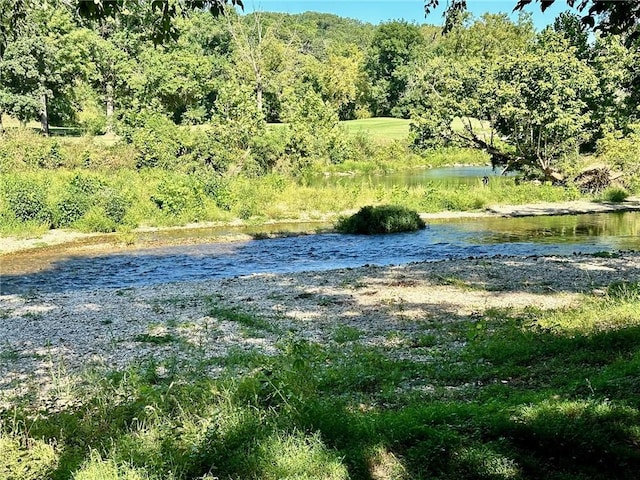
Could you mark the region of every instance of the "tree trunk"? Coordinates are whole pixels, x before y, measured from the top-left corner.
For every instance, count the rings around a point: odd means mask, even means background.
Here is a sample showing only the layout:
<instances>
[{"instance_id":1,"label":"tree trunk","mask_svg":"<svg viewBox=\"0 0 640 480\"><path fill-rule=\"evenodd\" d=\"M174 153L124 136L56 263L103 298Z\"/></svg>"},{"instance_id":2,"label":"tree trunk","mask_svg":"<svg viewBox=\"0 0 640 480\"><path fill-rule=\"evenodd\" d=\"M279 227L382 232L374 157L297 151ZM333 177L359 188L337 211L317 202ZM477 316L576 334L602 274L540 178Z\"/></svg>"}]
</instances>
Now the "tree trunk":
<instances>
[{"instance_id":1,"label":"tree trunk","mask_svg":"<svg viewBox=\"0 0 640 480\"><path fill-rule=\"evenodd\" d=\"M48 136L49 134L49 123L47 103L47 98L46 93L42 93L41 96L41 117L40 115L41 129L43 135Z\"/></svg>"},{"instance_id":2,"label":"tree trunk","mask_svg":"<svg viewBox=\"0 0 640 480\"><path fill-rule=\"evenodd\" d=\"M106 133L109 134L113 133L113 126L114 104L114 93L113 83L109 80L106 85Z\"/></svg>"},{"instance_id":3,"label":"tree trunk","mask_svg":"<svg viewBox=\"0 0 640 480\"><path fill-rule=\"evenodd\" d=\"M257 106L258 110L262 115L263 109L263 88L261 79L259 75L257 75L256 78L256 90Z\"/></svg>"},{"instance_id":4,"label":"tree trunk","mask_svg":"<svg viewBox=\"0 0 640 480\"><path fill-rule=\"evenodd\" d=\"M3 135L4 133L4 128L2 120L2 112L0 112L0 135Z\"/></svg>"}]
</instances>

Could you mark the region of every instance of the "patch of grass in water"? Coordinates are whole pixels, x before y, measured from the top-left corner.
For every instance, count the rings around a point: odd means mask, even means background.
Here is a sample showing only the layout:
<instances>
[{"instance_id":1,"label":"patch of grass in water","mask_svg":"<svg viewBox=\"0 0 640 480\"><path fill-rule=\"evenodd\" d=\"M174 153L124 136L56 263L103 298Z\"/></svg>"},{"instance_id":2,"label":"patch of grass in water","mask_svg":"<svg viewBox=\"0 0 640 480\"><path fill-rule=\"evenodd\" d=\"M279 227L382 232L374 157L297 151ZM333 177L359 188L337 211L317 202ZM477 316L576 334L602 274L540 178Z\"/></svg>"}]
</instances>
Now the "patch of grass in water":
<instances>
[{"instance_id":1,"label":"patch of grass in water","mask_svg":"<svg viewBox=\"0 0 640 480\"><path fill-rule=\"evenodd\" d=\"M408 209L404 207L392 205L384 205L382 206L366 206L362 208L355 214L349 217L341 218L336 225L336 230L342 233L359 234L367 234L394 233L415 231L426 228L426 225L417 212Z\"/></svg>"}]
</instances>

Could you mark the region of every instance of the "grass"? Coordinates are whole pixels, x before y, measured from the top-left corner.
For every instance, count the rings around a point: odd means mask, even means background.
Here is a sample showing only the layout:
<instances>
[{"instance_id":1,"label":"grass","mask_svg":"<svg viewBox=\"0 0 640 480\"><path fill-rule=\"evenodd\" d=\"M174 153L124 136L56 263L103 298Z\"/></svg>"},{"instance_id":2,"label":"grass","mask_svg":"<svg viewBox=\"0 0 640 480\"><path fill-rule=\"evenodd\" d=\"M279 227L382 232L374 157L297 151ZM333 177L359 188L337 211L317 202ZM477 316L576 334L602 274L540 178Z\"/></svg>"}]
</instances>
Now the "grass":
<instances>
[{"instance_id":1,"label":"grass","mask_svg":"<svg viewBox=\"0 0 640 480\"><path fill-rule=\"evenodd\" d=\"M604 297L585 296L580 306L552 311L502 308L440 324L411 342L417 358L395 355L391 349L367 344L358 330L336 327L334 343L322 345L290 337L279 342L279 354L268 356L244 349L217 360L222 373L214 378L204 374L196 354L187 356L162 375L157 375L158 362L143 362L121 371L87 374L85 382L71 391L79 400L57 410L39 409L25 401L15 401L0 417L0 474L3 478L100 479L364 479L522 479L587 480L636 479L640 466L640 299L638 282L614 283ZM213 305L215 315L253 327L264 327L263 320ZM428 355L431 361L416 360Z\"/></svg>"},{"instance_id":2,"label":"grass","mask_svg":"<svg viewBox=\"0 0 640 480\"><path fill-rule=\"evenodd\" d=\"M340 122L347 130L350 134L355 135L363 134L377 142L383 144L398 140L406 140L409 136L411 120L387 117L376 117L363 119L344 121ZM476 133L482 134L484 133L489 134L489 122L471 119L472 127ZM463 119L455 118L451 125L454 130L463 130L466 124L467 120L463 123Z\"/></svg>"},{"instance_id":3,"label":"grass","mask_svg":"<svg viewBox=\"0 0 640 480\"><path fill-rule=\"evenodd\" d=\"M409 134L409 130L410 120L395 118L379 117L377 118L370 118L355 120L341 121L341 125L345 127L349 133L353 135L364 134L379 143L388 143L397 140L406 140Z\"/></svg>"},{"instance_id":4,"label":"grass","mask_svg":"<svg viewBox=\"0 0 640 480\"><path fill-rule=\"evenodd\" d=\"M89 200L97 204L67 226L73 230L92 231L114 230L128 232L140 225L163 227L181 225L193 222L218 221L227 222L238 218L251 222L292 219L323 220L337 217L340 213L358 209L365 205L394 204L420 212L459 211L477 211L494 204L516 204L540 201L561 201L579 198L579 192L547 185L516 184L513 178L497 177L486 187L482 183L463 185L444 180L427 181L415 186L397 186L386 187L366 179L344 179L331 184L313 186L278 173L256 178L233 177L227 180L225 203L222 207L217 197L204 191L200 178L189 175L157 169L139 171L124 169L89 173L80 169L57 169L8 173L2 176L6 186L19 181L43 192L51 218L58 218L63 205L76 205L67 199L74 194L69 185L79 176L96 178L102 189ZM11 206L0 193L0 235L39 236L51 226L38 220L18 221L11 212ZM104 203L106 198L117 199L122 206L124 215L117 217L118 224L104 207L112 204ZM173 195L170 210L159 208L153 199ZM167 191L168 185L176 191ZM83 200L80 192L77 200Z\"/></svg>"}]
</instances>

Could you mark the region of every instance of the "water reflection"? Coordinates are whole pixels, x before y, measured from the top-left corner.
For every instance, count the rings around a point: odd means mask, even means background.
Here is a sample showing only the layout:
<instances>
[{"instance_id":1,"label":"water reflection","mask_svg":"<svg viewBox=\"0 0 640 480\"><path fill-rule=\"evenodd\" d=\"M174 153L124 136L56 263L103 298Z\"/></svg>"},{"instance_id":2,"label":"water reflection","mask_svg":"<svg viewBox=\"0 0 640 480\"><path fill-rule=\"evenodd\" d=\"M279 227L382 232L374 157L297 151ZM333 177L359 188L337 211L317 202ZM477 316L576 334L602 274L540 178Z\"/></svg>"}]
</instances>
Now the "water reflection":
<instances>
[{"instance_id":1,"label":"water reflection","mask_svg":"<svg viewBox=\"0 0 640 480\"><path fill-rule=\"evenodd\" d=\"M527 242L552 244L557 243L586 243L602 245L620 249L634 249L640 247L640 212L618 212L616 213L555 216L523 217L513 218L492 217L474 220L448 220L448 224L457 223L462 231L473 232L473 241L485 244Z\"/></svg>"},{"instance_id":2,"label":"water reflection","mask_svg":"<svg viewBox=\"0 0 640 480\"><path fill-rule=\"evenodd\" d=\"M312 186L317 187L337 185L342 185L346 186L357 185L393 187L393 186L408 187L423 185L429 183L436 183L450 185L469 184L467 185L482 184L483 177L487 176L492 181L503 181L504 177L500 177L501 169L494 169L490 166L461 166L457 167L422 168L386 173L382 175L364 174L320 176L311 177L306 180ZM516 173L510 172L507 176L512 176Z\"/></svg>"}]
</instances>

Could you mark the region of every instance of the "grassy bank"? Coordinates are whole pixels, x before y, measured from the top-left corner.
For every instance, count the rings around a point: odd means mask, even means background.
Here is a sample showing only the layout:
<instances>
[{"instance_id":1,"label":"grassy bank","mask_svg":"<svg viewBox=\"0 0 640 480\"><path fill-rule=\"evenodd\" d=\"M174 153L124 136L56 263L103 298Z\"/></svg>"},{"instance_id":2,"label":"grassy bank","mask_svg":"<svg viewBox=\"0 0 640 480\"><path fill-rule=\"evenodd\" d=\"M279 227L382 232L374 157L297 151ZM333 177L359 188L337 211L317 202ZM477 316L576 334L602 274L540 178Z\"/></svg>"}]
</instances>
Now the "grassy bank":
<instances>
[{"instance_id":1,"label":"grassy bank","mask_svg":"<svg viewBox=\"0 0 640 480\"><path fill-rule=\"evenodd\" d=\"M580 197L578 190L556 188L548 185L516 184L513 178L496 178L486 187L479 181L473 185L462 185L436 180L413 186L388 188L375 182L375 178L363 177L355 181L349 177L326 185L320 181L314 184L281 174L270 174L255 178L237 177L223 178L213 175L192 175L160 169L133 170L121 169L114 171L90 172L82 169L22 172L4 175L0 213L0 234L5 235L23 235L36 234L51 228L69 228L85 232L106 232L131 229L140 226L174 226L193 222L242 220L252 222L300 218L310 220L334 218L340 213L358 209L365 205L392 204L406 207L420 212L457 211L474 211L495 204L516 204L539 201L565 201Z\"/></svg>"},{"instance_id":2,"label":"grassy bank","mask_svg":"<svg viewBox=\"0 0 640 480\"><path fill-rule=\"evenodd\" d=\"M640 388L637 371L640 366L640 284L618 282L600 296L583 295L578 307L542 311L532 307L490 308L481 313L450 315L446 322L419 321L412 335L390 337L375 347L358 328L336 325L332 340L318 344L292 336L267 319L250 312L226 308L213 298L204 300L206 314L238 326L247 339L247 346L215 359L206 356L202 345L168 334L137 339L155 347L178 343L183 354L175 357L155 357L124 370L88 372L82 385L64 389L64 404L53 409L17 400L2 414L0 442L0 473L4 478L115 479L510 479L590 480L635 479L640 468ZM279 333L278 353L266 356L249 347L251 340ZM56 385L65 386L64 370L59 371ZM456 285L479 288L459 278ZM173 298L172 303L195 300ZM408 348L412 355L397 355ZM400 313L402 305L389 305Z\"/></svg>"},{"instance_id":3,"label":"grassy bank","mask_svg":"<svg viewBox=\"0 0 640 480\"><path fill-rule=\"evenodd\" d=\"M357 122L358 128L368 125L373 131L360 129L347 135L339 128L331 130L331 138L307 150L308 142L286 126L247 140L248 144L231 147L219 142L214 130L181 128L164 119L151 117L146 125L131 130L129 143L121 141L111 145L93 138L41 137L26 130L16 130L4 136L0 145L0 168L3 178L0 188L0 236L36 236L51 228L63 228L83 232L129 231L140 226L173 226L196 222L241 220L256 223L281 219L329 220L367 205L394 204L420 212L459 211L478 211L490 205L572 200L583 196L572 184L564 188L532 183L517 184L514 178L495 177L486 186L479 180L474 184L461 185L457 182L435 179L416 186L386 185L378 181L380 175L422 168L458 165L486 165L490 158L482 151L457 148L428 150L418 154L393 136L399 135L389 123L390 119L370 119ZM376 136L385 136L386 142L379 142Z\"/></svg>"}]
</instances>

